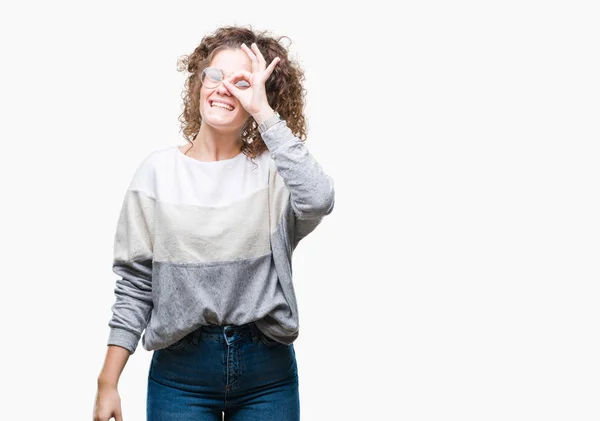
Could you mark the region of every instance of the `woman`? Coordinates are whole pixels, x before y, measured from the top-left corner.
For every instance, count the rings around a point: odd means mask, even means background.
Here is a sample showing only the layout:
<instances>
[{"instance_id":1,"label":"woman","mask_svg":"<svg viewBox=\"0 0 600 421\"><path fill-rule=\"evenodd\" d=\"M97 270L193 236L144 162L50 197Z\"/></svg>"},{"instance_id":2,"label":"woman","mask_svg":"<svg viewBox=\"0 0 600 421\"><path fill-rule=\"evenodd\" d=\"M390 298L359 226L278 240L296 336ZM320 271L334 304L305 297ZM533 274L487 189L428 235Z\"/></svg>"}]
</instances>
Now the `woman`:
<instances>
[{"instance_id":1,"label":"woman","mask_svg":"<svg viewBox=\"0 0 600 421\"><path fill-rule=\"evenodd\" d=\"M169 147L151 152L137 169L125 196L116 231L113 270L118 275L106 357L99 379L93 420L122 419L117 382L129 356L134 353L141 336L144 349L154 351L148 375L147 420L212 420L258 420L299 421L298 371L293 343L299 333L298 312L293 286L291 256L299 241L311 232L334 207L334 184L303 143L305 136L303 71L289 58L279 39L241 27L223 27L204 37L193 53L181 60L180 69L189 72L184 91L184 110L180 118L188 146Z\"/></svg>"}]
</instances>

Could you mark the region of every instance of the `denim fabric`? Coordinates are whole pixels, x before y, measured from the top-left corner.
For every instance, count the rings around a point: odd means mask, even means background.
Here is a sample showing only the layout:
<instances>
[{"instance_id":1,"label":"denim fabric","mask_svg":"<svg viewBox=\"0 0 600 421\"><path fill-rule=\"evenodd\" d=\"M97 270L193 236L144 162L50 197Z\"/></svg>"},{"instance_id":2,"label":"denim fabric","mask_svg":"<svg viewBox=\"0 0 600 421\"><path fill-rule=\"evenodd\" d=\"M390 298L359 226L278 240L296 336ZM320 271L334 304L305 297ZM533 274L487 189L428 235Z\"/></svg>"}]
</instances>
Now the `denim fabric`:
<instances>
[{"instance_id":1,"label":"denim fabric","mask_svg":"<svg viewBox=\"0 0 600 421\"><path fill-rule=\"evenodd\" d=\"M235 421L299 421L300 417L298 373L295 352L293 344L286 345L268 338L252 322L244 325L218 325L203 326L166 348L154 351L149 370L147 400L147 421L221 421L224 412L224 420Z\"/></svg>"}]
</instances>

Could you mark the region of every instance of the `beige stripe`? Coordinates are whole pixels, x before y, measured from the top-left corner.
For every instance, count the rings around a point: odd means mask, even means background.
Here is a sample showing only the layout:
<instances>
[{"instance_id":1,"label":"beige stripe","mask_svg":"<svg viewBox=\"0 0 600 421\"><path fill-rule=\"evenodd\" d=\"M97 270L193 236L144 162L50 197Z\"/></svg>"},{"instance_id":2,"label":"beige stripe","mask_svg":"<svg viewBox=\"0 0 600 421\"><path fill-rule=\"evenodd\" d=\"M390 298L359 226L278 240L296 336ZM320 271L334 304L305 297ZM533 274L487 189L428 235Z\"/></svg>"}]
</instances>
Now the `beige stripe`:
<instances>
[{"instance_id":1,"label":"beige stripe","mask_svg":"<svg viewBox=\"0 0 600 421\"><path fill-rule=\"evenodd\" d=\"M177 204L159 202L144 193L134 190L127 191L117 226L114 245L114 255L116 261L127 261L153 259L159 261L178 263L216 262L239 259L257 258L271 252L269 236L277 229L283 212L289 204L290 193L282 178L277 172L276 164L271 160L269 180L269 196L267 188L259 190L252 195L228 206L218 207Z\"/></svg>"},{"instance_id":2,"label":"beige stripe","mask_svg":"<svg viewBox=\"0 0 600 421\"><path fill-rule=\"evenodd\" d=\"M154 219L155 203L155 199L141 192L133 190L127 190L123 202L117 225L114 241L114 258L116 262L126 262L152 259L152 252L153 246L152 242L154 227L153 223Z\"/></svg>"},{"instance_id":3,"label":"beige stripe","mask_svg":"<svg viewBox=\"0 0 600 421\"><path fill-rule=\"evenodd\" d=\"M154 260L175 263L217 262L258 257L270 253L270 248L267 206L267 188L263 188L252 195L230 205L218 207L164 203L157 201L156 216L156 233L154 251Z\"/></svg>"}]
</instances>

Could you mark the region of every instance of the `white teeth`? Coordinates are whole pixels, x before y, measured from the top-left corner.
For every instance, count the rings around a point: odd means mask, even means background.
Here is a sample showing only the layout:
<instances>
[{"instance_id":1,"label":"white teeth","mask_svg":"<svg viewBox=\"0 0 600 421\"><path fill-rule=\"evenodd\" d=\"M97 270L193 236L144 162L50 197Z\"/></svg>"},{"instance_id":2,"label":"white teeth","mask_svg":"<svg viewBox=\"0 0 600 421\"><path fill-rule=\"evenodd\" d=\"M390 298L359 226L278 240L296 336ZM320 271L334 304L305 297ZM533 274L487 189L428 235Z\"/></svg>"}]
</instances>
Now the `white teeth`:
<instances>
[{"instance_id":1,"label":"white teeth","mask_svg":"<svg viewBox=\"0 0 600 421\"><path fill-rule=\"evenodd\" d=\"M231 111L234 109L231 106L223 103L217 102L212 102L211 106L213 107L217 106L218 107L223 108L229 111Z\"/></svg>"}]
</instances>

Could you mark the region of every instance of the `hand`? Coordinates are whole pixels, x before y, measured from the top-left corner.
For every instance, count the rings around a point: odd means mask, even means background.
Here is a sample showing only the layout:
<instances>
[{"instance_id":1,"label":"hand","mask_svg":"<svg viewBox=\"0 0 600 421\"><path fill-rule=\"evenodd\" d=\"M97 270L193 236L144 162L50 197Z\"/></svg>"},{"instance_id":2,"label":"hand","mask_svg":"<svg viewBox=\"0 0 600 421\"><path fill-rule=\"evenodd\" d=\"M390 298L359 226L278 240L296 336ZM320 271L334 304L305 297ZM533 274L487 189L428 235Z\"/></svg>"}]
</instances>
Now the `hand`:
<instances>
[{"instance_id":1,"label":"hand","mask_svg":"<svg viewBox=\"0 0 600 421\"><path fill-rule=\"evenodd\" d=\"M249 57L252 63L252 73L245 70L235 72L232 76L231 81L223 81L224 84L228 91L238 99L243 107L260 124L274 112L268 103L265 86L265 82L269 78L280 59L279 57L274 58L267 68L265 59L255 43L253 43L250 50L244 43L241 47ZM233 84L241 80L246 80L251 86L245 89L240 89Z\"/></svg>"},{"instance_id":2,"label":"hand","mask_svg":"<svg viewBox=\"0 0 600 421\"><path fill-rule=\"evenodd\" d=\"M123 421L120 397L117 388L113 386L99 386L97 392L93 417L93 421L109 421L113 416L115 421Z\"/></svg>"}]
</instances>

